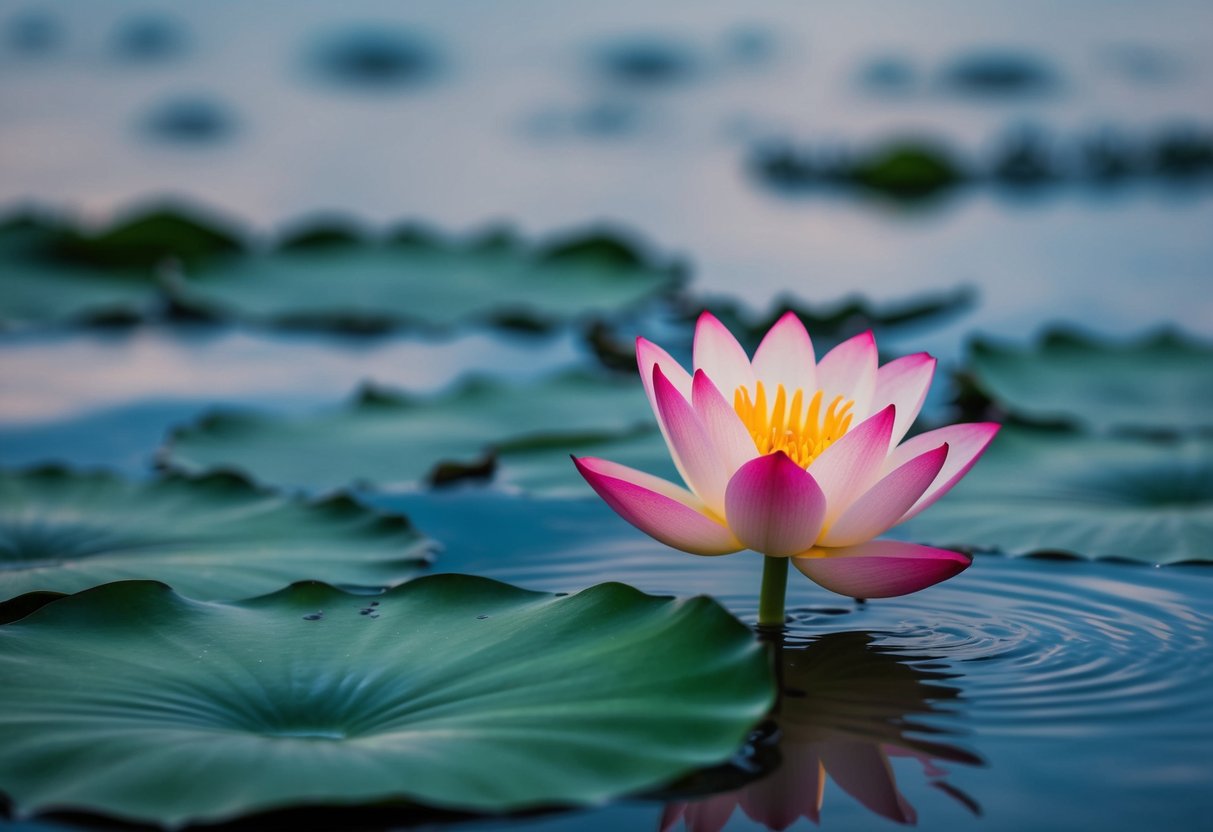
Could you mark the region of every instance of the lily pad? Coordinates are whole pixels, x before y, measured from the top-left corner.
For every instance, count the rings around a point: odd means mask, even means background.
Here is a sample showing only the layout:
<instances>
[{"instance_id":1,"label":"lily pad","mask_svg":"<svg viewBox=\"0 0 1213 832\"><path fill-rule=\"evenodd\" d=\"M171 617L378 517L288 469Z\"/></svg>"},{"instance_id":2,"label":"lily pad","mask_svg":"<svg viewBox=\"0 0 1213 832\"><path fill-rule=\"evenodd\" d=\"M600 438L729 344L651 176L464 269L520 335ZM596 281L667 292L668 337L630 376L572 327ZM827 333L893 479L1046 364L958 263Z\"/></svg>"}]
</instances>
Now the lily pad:
<instances>
[{"instance_id":1,"label":"lily pad","mask_svg":"<svg viewBox=\"0 0 1213 832\"><path fill-rule=\"evenodd\" d=\"M295 236L309 244L288 243L266 253L216 262L190 272L174 289L177 303L213 316L231 316L286 327L382 330L407 325L441 329L475 321L542 329L570 319L630 307L679 287L682 273L676 264L659 264L618 238L596 234L583 235L543 248L528 247L507 236L463 243L411 232L387 242L332 233L329 229L315 228Z\"/></svg>"},{"instance_id":2,"label":"lily pad","mask_svg":"<svg viewBox=\"0 0 1213 832\"><path fill-rule=\"evenodd\" d=\"M98 269L49 254L48 247L57 236L55 228L39 219L24 217L9 220L0 226L0 326L6 326L73 321L94 318L138 318L155 296L155 282L150 276L138 270L123 269L110 274L100 274Z\"/></svg>"},{"instance_id":3,"label":"lily pad","mask_svg":"<svg viewBox=\"0 0 1213 832\"><path fill-rule=\"evenodd\" d=\"M1117 558L1149 563L1213 561L1213 440L1207 437L1156 441L1131 437L1104 437L1010 427L1003 430L979 463L947 497L898 529L908 538L978 549L998 549L1012 554L1061 553L1092 558Z\"/></svg>"},{"instance_id":4,"label":"lily pad","mask_svg":"<svg viewBox=\"0 0 1213 832\"><path fill-rule=\"evenodd\" d=\"M344 409L303 418L275 417L221 411L188 428L176 432L160 458L171 467L194 473L222 469L241 471L258 481L307 489L324 489L358 483L389 487L406 487L455 479L461 470L472 478L500 477L506 483L548 491L580 486L581 481L567 457L575 445L582 454L620 442L644 459L666 454L641 387L632 380L603 379L587 373L573 372L527 385L477 379L438 397L416 398L369 388ZM456 476L435 476L438 471L455 472Z\"/></svg>"},{"instance_id":5,"label":"lily pad","mask_svg":"<svg viewBox=\"0 0 1213 832\"><path fill-rule=\"evenodd\" d=\"M262 325L376 332L409 325L439 330L461 324L482 323L543 330L572 319L620 312L679 289L684 279L680 263L662 261L619 235L594 231L562 237L541 245L523 243L504 232L461 241L407 227L382 240L355 226L327 224L296 231L268 250L253 252L250 241L223 222L169 205L133 215L95 232L69 222L31 215L15 217L0 225L0 323L39 324L79 321L133 321L170 314L210 318L235 317Z\"/></svg>"},{"instance_id":6,"label":"lily pad","mask_svg":"<svg viewBox=\"0 0 1213 832\"><path fill-rule=\"evenodd\" d=\"M1098 430L1185 431L1213 429L1213 345L1196 341L1174 332L1164 332L1125 344L1107 343L1068 332L1056 331L1047 334L1033 349L1018 349L977 340L971 347L969 362L977 383L998 405L1017 415L1039 422L1067 422Z\"/></svg>"},{"instance_id":7,"label":"lily pad","mask_svg":"<svg viewBox=\"0 0 1213 832\"><path fill-rule=\"evenodd\" d=\"M713 298L702 307L709 308L752 354L764 336L782 316L789 312L795 313L813 335L814 341L840 342L867 329L884 332L900 327L921 326L945 321L972 309L976 302L976 293L971 287L961 286L949 291L934 293L924 293L885 304L875 304L861 296L850 297L835 305L824 307L805 304L791 297L778 298L765 312L756 313L737 301L724 298ZM691 324L700 315L698 310L685 319Z\"/></svg>"},{"instance_id":8,"label":"lily pad","mask_svg":"<svg viewBox=\"0 0 1213 832\"><path fill-rule=\"evenodd\" d=\"M974 172L943 142L937 139L912 137L893 141L856 152L820 152L810 148L802 148L783 142L765 144L755 149L750 162L753 171L769 186L794 192L804 188L825 187L856 189L890 199L912 202L938 196L970 181Z\"/></svg>"},{"instance_id":9,"label":"lily pad","mask_svg":"<svg viewBox=\"0 0 1213 832\"><path fill-rule=\"evenodd\" d=\"M658 785L731 755L772 703L773 687L765 653L748 629L708 598L651 597L619 584L604 584L564 598L469 576L437 575L410 582L370 601L320 584L300 584L262 598L231 604L190 601L153 582L118 582L61 599L0 630L0 725L0 785L19 813L73 809L168 825L219 820L291 805L352 804L405 799L432 806L484 811L593 803Z\"/></svg>"},{"instance_id":10,"label":"lily pad","mask_svg":"<svg viewBox=\"0 0 1213 832\"><path fill-rule=\"evenodd\" d=\"M340 496L313 503L263 492L234 475L215 475L192 480L178 475L152 482L131 482L107 473L79 473L56 467L19 472L0 472L0 602L31 592L71 593L117 579L148 578L167 582L189 596L202 599L236 599L262 594L302 579L322 579L336 584L379 588L405 582L427 564L430 543L401 516L377 513Z\"/></svg>"},{"instance_id":11,"label":"lily pad","mask_svg":"<svg viewBox=\"0 0 1213 832\"><path fill-rule=\"evenodd\" d=\"M94 232L65 221L37 214L18 215L0 224L0 325L53 323L133 321L149 316L165 298L165 285L157 267L170 259L183 264L196 264L208 258L240 251L243 244L229 228L174 207L165 205L119 220L108 227Z\"/></svg>"}]
</instances>

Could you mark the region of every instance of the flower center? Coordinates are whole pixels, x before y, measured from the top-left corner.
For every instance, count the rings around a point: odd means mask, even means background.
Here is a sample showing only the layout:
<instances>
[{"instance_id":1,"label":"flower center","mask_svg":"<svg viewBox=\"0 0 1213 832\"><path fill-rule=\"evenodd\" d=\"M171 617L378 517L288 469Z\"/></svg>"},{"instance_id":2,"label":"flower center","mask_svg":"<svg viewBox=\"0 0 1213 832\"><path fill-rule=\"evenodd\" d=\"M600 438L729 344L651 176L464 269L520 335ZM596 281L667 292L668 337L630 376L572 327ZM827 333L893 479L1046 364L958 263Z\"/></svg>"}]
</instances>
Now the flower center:
<instances>
[{"instance_id":1,"label":"flower center","mask_svg":"<svg viewBox=\"0 0 1213 832\"><path fill-rule=\"evenodd\" d=\"M763 382L758 382L753 398L745 385L737 387L734 396L734 407L762 455L782 451L799 465L806 468L828 447L847 432L853 419L852 409L854 402L840 395L835 397L823 411L824 391L816 390L805 408L805 391L798 389L789 398L783 385L777 385L773 402L769 402Z\"/></svg>"}]
</instances>

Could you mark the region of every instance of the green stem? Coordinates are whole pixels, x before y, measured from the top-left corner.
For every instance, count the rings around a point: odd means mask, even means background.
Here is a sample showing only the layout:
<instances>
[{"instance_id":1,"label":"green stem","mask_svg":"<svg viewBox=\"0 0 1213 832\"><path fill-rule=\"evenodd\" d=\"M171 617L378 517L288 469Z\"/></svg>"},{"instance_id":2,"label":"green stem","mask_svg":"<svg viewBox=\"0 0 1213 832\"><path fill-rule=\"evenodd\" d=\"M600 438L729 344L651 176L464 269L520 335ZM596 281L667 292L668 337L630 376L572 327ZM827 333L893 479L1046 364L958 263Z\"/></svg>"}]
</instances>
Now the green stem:
<instances>
[{"instance_id":1,"label":"green stem","mask_svg":"<svg viewBox=\"0 0 1213 832\"><path fill-rule=\"evenodd\" d=\"M782 627L785 623L785 600L789 557L764 557L764 563L759 604L758 621L759 627Z\"/></svg>"}]
</instances>

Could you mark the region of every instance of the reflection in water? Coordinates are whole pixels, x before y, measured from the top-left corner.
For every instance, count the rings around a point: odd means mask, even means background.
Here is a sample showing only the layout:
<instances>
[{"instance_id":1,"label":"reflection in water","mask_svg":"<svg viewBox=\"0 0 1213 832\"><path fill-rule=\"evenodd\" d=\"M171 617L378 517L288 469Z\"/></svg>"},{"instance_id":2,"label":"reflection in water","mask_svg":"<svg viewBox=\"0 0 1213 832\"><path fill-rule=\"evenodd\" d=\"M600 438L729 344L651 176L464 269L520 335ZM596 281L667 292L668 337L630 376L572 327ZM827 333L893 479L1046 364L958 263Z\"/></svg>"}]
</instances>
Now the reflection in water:
<instances>
[{"instance_id":1,"label":"reflection in water","mask_svg":"<svg viewBox=\"0 0 1213 832\"><path fill-rule=\"evenodd\" d=\"M917 722L915 717L953 712L961 690L945 682L956 676L913 664L909 658L875 648L872 635L861 632L831 633L806 643L787 642L774 645L780 668L781 699L774 718L780 729L779 750L782 762L771 774L738 790L696 801L668 803L660 821L663 832L682 820L690 832L720 832L738 807L752 820L772 830L785 830L802 817L818 823L828 779L875 814L899 823L916 823L916 812L899 790L890 757L917 759L926 779L978 815L979 804L946 781L947 772L939 763L982 765L980 757L939 740L952 732Z\"/></svg>"}]
</instances>

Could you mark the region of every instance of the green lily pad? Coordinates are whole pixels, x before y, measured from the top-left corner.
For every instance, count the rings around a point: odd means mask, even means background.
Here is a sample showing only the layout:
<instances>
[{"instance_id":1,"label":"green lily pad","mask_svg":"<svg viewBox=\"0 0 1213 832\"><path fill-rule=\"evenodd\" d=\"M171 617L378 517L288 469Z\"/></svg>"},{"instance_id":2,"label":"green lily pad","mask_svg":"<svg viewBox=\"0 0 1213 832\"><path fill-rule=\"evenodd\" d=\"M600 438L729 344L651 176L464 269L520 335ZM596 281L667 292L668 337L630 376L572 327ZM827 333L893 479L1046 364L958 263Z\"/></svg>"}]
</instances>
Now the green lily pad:
<instances>
[{"instance_id":1,"label":"green lily pad","mask_svg":"<svg viewBox=\"0 0 1213 832\"><path fill-rule=\"evenodd\" d=\"M0 785L19 813L73 809L168 825L228 819L252 812L295 805L352 804L404 799L432 806L484 811L587 804L652 787L731 755L772 703L773 687L765 653L748 629L706 596L685 600L648 596L621 584L604 584L564 598L469 576L439 575L418 579L368 601L321 584L300 584L262 598L228 604L191 601L154 582L119 582L63 598L0 630Z\"/></svg>"},{"instance_id":2,"label":"green lily pad","mask_svg":"<svg viewBox=\"0 0 1213 832\"><path fill-rule=\"evenodd\" d=\"M609 458L613 461L677 482L681 481L664 440L651 424L628 432L589 434L580 437L557 434L514 441L500 445L497 458L499 463L495 482L507 489L549 498L592 497L593 493L580 475L571 469L570 455Z\"/></svg>"},{"instance_id":3,"label":"green lily pad","mask_svg":"<svg viewBox=\"0 0 1213 832\"><path fill-rule=\"evenodd\" d=\"M174 286L175 301L209 316L230 316L287 327L381 330L404 325L440 329L466 323L486 323L540 329L607 310L621 311L679 287L682 271L674 264L659 264L619 238L597 234L581 235L544 248L523 245L506 234L462 244L427 234L409 233L387 241L376 241L344 230L318 228L304 231L273 250L258 255L213 262L188 273L188 279Z\"/></svg>"},{"instance_id":4,"label":"green lily pad","mask_svg":"<svg viewBox=\"0 0 1213 832\"><path fill-rule=\"evenodd\" d=\"M969 181L973 175L965 163L944 143L936 139L908 137L852 153L840 154L835 150L825 152L783 144L774 144L758 148L751 161L754 171L768 184L776 188L796 190L807 187L838 187L855 188L895 200L913 201L934 197Z\"/></svg>"},{"instance_id":5,"label":"green lily pad","mask_svg":"<svg viewBox=\"0 0 1213 832\"><path fill-rule=\"evenodd\" d=\"M170 207L133 215L98 231L85 230L69 222L32 216L15 217L0 226L0 323L41 324L69 321L135 321L167 313L214 318L232 317L275 326L371 331L407 326L443 329L466 323L482 323L541 330L574 319L623 311L681 287L684 273L680 263L663 262L618 235L589 231L541 245L524 244L505 232L460 241L408 228L384 240L374 237L355 225L321 225L299 230L269 249L258 251L224 222L196 217L193 212Z\"/></svg>"},{"instance_id":6,"label":"green lily pad","mask_svg":"<svg viewBox=\"0 0 1213 832\"><path fill-rule=\"evenodd\" d=\"M1034 421L1075 423L1098 430L1186 431L1213 428L1213 346L1168 331L1127 344L1112 344L1061 331L1053 331L1032 349L1020 349L979 341L972 344L969 362L978 385L999 405L1013 413Z\"/></svg>"},{"instance_id":7,"label":"green lily pad","mask_svg":"<svg viewBox=\"0 0 1213 832\"><path fill-rule=\"evenodd\" d=\"M68 236L61 226L39 218L24 217L9 220L0 226L0 325L29 325L99 319L138 319L155 299L157 284L148 270L125 266L102 270L64 255L56 247Z\"/></svg>"},{"instance_id":8,"label":"green lily pad","mask_svg":"<svg viewBox=\"0 0 1213 832\"><path fill-rule=\"evenodd\" d=\"M461 478L498 478L503 482L547 492L559 491L583 482L568 459L568 453L612 453L615 441L647 459L666 454L641 386L632 380L605 379L577 371L527 385L476 379L449 393L430 398L413 398L369 388L344 409L303 418L276 417L220 412L174 434L160 459L175 468L194 473L222 469L242 471L258 481L307 489L323 489L356 483L390 487L406 487Z\"/></svg>"},{"instance_id":9,"label":"green lily pad","mask_svg":"<svg viewBox=\"0 0 1213 832\"><path fill-rule=\"evenodd\" d=\"M886 304L876 304L858 295L829 307L810 306L790 297L780 298L764 313L755 313L738 301L724 298L705 303L752 355L764 336L784 314L790 311L797 315L814 338L815 345L822 341L839 342L867 329L886 332L901 326L920 326L954 317L972 308L976 300L975 293L971 288L962 286L947 292L922 294ZM820 354L824 354L824 346L819 346ZM686 319L690 323L698 314Z\"/></svg>"},{"instance_id":10,"label":"green lily pad","mask_svg":"<svg viewBox=\"0 0 1213 832\"><path fill-rule=\"evenodd\" d=\"M202 599L236 599L262 594L302 579L322 579L336 584L380 588L408 580L427 564L430 543L401 516L377 513L340 496L313 503L266 493L231 475L215 475L193 480L178 475L152 482L130 482L107 473L78 473L55 467L19 472L0 472L0 602L29 593L69 593L119 579L146 578L168 582L187 595Z\"/></svg>"},{"instance_id":11,"label":"green lily pad","mask_svg":"<svg viewBox=\"0 0 1213 832\"><path fill-rule=\"evenodd\" d=\"M1063 553L1091 558L1118 558L1150 563L1213 561L1213 439L1205 437L1157 441L1131 437L1102 437L1010 427L1004 428L984 456L960 484L942 500L898 529L901 535L941 545L1000 550L1010 553Z\"/></svg>"}]
</instances>

